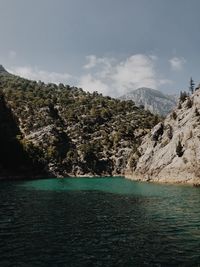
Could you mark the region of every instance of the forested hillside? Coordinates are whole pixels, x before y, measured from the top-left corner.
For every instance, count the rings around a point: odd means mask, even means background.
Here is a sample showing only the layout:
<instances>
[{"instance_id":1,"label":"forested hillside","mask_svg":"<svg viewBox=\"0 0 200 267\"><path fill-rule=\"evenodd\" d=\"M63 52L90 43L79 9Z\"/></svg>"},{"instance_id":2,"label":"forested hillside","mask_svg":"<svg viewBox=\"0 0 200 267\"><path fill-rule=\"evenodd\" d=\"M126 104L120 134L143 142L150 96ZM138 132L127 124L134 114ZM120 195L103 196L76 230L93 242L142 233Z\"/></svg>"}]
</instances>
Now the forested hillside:
<instances>
[{"instance_id":1,"label":"forested hillside","mask_svg":"<svg viewBox=\"0 0 200 267\"><path fill-rule=\"evenodd\" d=\"M96 175L112 175L123 174L126 166L129 155L135 151L140 143L143 136L159 121L159 117L153 115L149 112L135 106L134 101L124 101L103 96L96 92L92 93L86 92L81 89L67 85L44 84L43 82L30 81L10 74L3 69L0 70L0 91L1 95L0 104L0 129L1 143L5 147L1 152L0 163L2 174L11 169L12 163L18 173L22 173L26 170L35 170L36 174L41 174L45 173L53 176ZM15 157L20 163L16 165L14 162Z\"/></svg>"}]
</instances>

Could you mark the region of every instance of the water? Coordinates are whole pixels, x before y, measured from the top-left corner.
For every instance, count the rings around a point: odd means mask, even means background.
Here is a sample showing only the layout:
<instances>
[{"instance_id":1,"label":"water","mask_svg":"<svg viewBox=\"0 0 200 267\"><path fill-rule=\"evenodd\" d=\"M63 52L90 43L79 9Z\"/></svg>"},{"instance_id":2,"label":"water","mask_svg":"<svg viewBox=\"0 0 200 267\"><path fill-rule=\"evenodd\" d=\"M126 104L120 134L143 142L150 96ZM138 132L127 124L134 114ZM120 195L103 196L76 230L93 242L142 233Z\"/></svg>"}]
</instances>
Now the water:
<instances>
[{"instance_id":1,"label":"water","mask_svg":"<svg viewBox=\"0 0 200 267\"><path fill-rule=\"evenodd\" d=\"M1 182L0 195L0 267L59 266L78 266L82 267L99 266L128 266L200 266L200 189L184 186L170 186L141 183L118 178L75 178L71 179L55 179L20 182Z\"/></svg>"}]
</instances>

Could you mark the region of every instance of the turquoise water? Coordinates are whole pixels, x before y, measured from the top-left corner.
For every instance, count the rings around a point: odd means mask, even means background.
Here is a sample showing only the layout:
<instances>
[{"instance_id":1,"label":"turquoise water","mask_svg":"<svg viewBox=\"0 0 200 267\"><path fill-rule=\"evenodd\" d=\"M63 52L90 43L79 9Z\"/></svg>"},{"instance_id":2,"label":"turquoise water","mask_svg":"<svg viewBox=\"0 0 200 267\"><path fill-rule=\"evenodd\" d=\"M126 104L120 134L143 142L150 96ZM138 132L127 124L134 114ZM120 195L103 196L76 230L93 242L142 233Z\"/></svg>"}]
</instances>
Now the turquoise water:
<instances>
[{"instance_id":1,"label":"turquoise water","mask_svg":"<svg viewBox=\"0 0 200 267\"><path fill-rule=\"evenodd\" d=\"M110 178L109 176L104 178L73 178L57 179L37 180L25 182L20 185L28 189L42 190L57 191L83 191L87 190L92 191L98 191L117 194L125 195L130 194L147 196L163 196L163 192L166 196L170 190L171 193L174 190L182 191L183 187L177 186L179 187L171 186L165 186L157 184L142 183L134 182L130 180L119 177ZM190 190L192 188L186 187Z\"/></svg>"},{"instance_id":2,"label":"turquoise water","mask_svg":"<svg viewBox=\"0 0 200 267\"><path fill-rule=\"evenodd\" d=\"M17 182L2 182L0 190L0 266L104 266L200 266L200 189L186 186L161 185L135 182L119 177L114 178L77 178L53 179Z\"/></svg>"},{"instance_id":3,"label":"turquoise water","mask_svg":"<svg viewBox=\"0 0 200 267\"><path fill-rule=\"evenodd\" d=\"M193 193L194 191L199 192L200 190L197 188L193 188L190 186L171 185L167 185L152 183L146 183L136 182L131 180L125 179L122 177L89 178L74 178L56 179L36 180L25 182L20 185L28 189L50 191L98 191L116 194L127 195L155 196L159 196L166 197L170 194L177 194L183 196L192 191Z\"/></svg>"}]
</instances>

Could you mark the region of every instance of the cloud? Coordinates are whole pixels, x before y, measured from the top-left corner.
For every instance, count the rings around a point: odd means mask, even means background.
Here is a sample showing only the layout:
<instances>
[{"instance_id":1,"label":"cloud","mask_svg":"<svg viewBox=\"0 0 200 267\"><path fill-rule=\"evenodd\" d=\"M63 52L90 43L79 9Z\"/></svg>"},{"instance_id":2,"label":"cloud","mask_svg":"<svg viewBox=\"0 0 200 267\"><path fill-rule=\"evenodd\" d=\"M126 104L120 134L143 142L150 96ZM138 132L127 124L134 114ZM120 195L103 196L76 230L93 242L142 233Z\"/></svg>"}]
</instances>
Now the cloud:
<instances>
[{"instance_id":1,"label":"cloud","mask_svg":"<svg viewBox=\"0 0 200 267\"><path fill-rule=\"evenodd\" d=\"M183 58L174 57L170 59L169 62L172 70L176 71L180 71L182 70L184 65L186 62L186 60L182 57Z\"/></svg>"},{"instance_id":2,"label":"cloud","mask_svg":"<svg viewBox=\"0 0 200 267\"><path fill-rule=\"evenodd\" d=\"M159 57L152 55L134 54L121 61L110 57L98 57L94 55L90 55L86 57L87 62L82 68L82 72L75 76L65 73L51 72L44 70L42 70L37 67L34 68L29 66L10 68L10 72L23 77L33 80L40 80L47 83L61 83L73 85L83 88L86 91L91 91L89 92L97 91L105 95L116 97L120 96L131 90L134 90L140 87L146 87L158 89L162 86L172 84L173 82L160 74L158 71L157 65L159 61Z\"/></svg>"},{"instance_id":3,"label":"cloud","mask_svg":"<svg viewBox=\"0 0 200 267\"><path fill-rule=\"evenodd\" d=\"M79 85L78 86L85 89L86 90L91 92L96 91L105 95L108 94L109 90L109 87L104 83L102 81L95 78L90 74L86 74L88 75L83 75L80 79Z\"/></svg>"},{"instance_id":4,"label":"cloud","mask_svg":"<svg viewBox=\"0 0 200 267\"><path fill-rule=\"evenodd\" d=\"M125 61L124 62L120 62L119 64L115 66L114 72L111 77L114 83L118 88L122 88L125 91L131 89L135 89L143 86L144 87L157 88L158 84L154 67L154 59L151 58L145 55L139 54L130 57Z\"/></svg>"},{"instance_id":5,"label":"cloud","mask_svg":"<svg viewBox=\"0 0 200 267\"><path fill-rule=\"evenodd\" d=\"M90 69L96 66L97 62L97 57L94 55L90 55L86 57L86 58L88 62L87 64L83 66L83 68L88 69Z\"/></svg>"},{"instance_id":6,"label":"cloud","mask_svg":"<svg viewBox=\"0 0 200 267\"><path fill-rule=\"evenodd\" d=\"M108 68L112 65L110 64L116 60L112 58L102 57L99 58L94 55L88 55L90 56L86 56L86 60L89 62L82 67L85 69L90 69L101 66L105 68Z\"/></svg>"},{"instance_id":7,"label":"cloud","mask_svg":"<svg viewBox=\"0 0 200 267\"><path fill-rule=\"evenodd\" d=\"M34 68L26 66L22 67L14 67L9 70L9 72L20 76L26 78L39 81L40 80L47 83L64 83L66 84L72 77L70 74L66 73L49 72L44 70L41 70L36 67Z\"/></svg>"},{"instance_id":8,"label":"cloud","mask_svg":"<svg viewBox=\"0 0 200 267\"><path fill-rule=\"evenodd\" d=\"M105 57L99 58L93 55L86 57L88 63L82 67L89 72L82 76L80 82L79 86L87 90L96 90L104 94L109 95L118 96L123 94L130 90L136 89L140 87L148 87L158 89L160 85L170 84L173 82L160 76L156 70L156 63L158 59L157 57L153 55L135 54L122 61L117 61L116 59Z\"/></svg>"}]
</instances>

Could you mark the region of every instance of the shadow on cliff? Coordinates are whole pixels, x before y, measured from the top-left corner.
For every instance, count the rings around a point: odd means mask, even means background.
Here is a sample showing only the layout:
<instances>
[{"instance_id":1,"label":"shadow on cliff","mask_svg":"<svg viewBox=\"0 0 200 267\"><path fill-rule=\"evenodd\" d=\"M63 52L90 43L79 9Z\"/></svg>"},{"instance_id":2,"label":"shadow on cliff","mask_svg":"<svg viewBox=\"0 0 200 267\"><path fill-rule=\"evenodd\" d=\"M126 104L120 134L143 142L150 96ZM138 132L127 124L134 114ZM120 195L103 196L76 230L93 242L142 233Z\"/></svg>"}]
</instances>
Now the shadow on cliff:
<instances>
[{"instance_id":1,"label":"shadow on cliff","mask_svg":"<svg viewBox=\"0 0 200 267\"><path fill-rule=\"evenodd\" d=\"M20 130L17 124L17 122L10 109L7 105L5 100L3 94L0 94L0 178L8 178L6 177L13 178L17 177L20 178L33 178L36 176L44 176L49 174L44 170L44 165L35 160L30 157L21 144L17 139L17 135L20 135Z\"/></svg>"}]
</instances>

